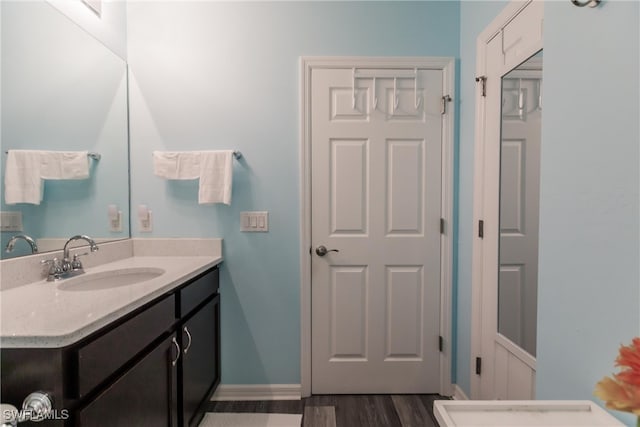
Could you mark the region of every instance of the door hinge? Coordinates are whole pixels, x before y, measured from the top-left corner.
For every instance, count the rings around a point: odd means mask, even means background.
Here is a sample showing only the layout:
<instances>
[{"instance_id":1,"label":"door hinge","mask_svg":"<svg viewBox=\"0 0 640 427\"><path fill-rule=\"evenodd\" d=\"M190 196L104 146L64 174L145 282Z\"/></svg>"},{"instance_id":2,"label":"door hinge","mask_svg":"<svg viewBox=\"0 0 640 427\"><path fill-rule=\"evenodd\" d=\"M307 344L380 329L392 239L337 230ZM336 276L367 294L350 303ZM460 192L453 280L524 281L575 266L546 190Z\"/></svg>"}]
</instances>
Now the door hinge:
<instances>
[{"instance_id":1,"label":"door hinge","mask_svg":"<svg viewBox=\"0 0 640 427\"><path fill-rule=\"evenodd\" d=\"M443 352L444 348L444 340L442 336L439 336L439 341L438 345L440 353L441 352Z\"/></svg>"},{"instance_id":2,"label":"door hinge","mask_svg":"<svg viewBox=\"0 0 640 427\"><path fill-rule=\"evenodd\" d=\"M481 82L482 86L482 96L485 97L486 97L486 87L487 77L485 76L478 76L480 77L476 77L475 80L477 82Z\"/></svg>"},{"instance_id":3,"label":"door hinge","mask_svg":"<svg viewBox=\"0 0 640 427\"><path fill-rule=\"evenodd\" d=\"M475 371L476 375L481 375L482 365L482 361L481 357L476 357L476 362Z\"/></svg>"},{"instance_id":4,"label":"door hinge","mask_svg":"<svg viewBox=\"0 0 640 427\"><path fill-rule=\"evenodd\" d=\"M445 222L444 218L440 218L440 234L445 234Z\"/></svg>"},{"instance_id":5,"label":"door hinge","mask_svg":"<svg viewBox=\"0 0 640 427\"><path fill-rule=\"evenodd\" d=\"M443 95L441 99L441 113L442 115L446 114L446 107L448 101L449 103L452 99L450 95Z\"/></svg>"},{"instance_id":6,"label":"door hinge","mask_svg":"<svg viewBox=\"0 0 640 427\"><path fill-rule=\"evenodd\" d=\"M484 236L484 222L483 220L479 220L478 225L478 236L479 238L483 238Z\"/></svg>"}]
</instances>

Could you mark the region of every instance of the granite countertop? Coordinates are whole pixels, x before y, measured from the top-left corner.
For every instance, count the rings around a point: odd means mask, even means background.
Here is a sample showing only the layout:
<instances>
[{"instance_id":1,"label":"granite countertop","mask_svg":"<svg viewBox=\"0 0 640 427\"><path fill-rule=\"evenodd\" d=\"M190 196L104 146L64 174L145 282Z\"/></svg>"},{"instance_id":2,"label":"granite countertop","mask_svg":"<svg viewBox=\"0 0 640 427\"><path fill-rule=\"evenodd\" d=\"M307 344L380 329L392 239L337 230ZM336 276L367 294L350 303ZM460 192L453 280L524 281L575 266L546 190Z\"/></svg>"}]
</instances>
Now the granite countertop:
<instances>
[{"instance_id":1,"label":"granite countertop","mask_svg":"<svg viewBox=\"0 0 640 427\"><path fill-rule=\"evenodd\" d=\"M144 282L104 289L96 289L88 291L73 291L58 289L67 279L54 282L43 280L10 289L0 291L0 348L49 348L64 347L74 343L187 281L223 261L221 256L133 256L127 258L84 269L87 274L112 270L132 268L159 268L165 270L164 274Z\"/></svg>"}]
</instances>

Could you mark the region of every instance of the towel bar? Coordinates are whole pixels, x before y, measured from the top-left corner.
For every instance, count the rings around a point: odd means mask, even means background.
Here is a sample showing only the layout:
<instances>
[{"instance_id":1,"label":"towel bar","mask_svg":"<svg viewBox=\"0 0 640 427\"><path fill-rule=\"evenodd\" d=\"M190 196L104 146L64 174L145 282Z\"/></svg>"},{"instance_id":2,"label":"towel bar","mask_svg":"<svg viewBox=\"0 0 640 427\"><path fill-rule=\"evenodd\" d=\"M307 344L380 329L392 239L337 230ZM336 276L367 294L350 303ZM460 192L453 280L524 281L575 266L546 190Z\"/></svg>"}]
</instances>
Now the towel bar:
<instances>
[{"instance_id":1,"label":"towel bar","mask_svg":"<svg viewBox=\"0 0 640 427\"><path fill-rule=\"evenodd\" d=\"M101 159L101 154L96 152L89 152L88 151L87 156L97 161ZM8 151L5 151L5 154L8 154Z\"/></svg>"},{"instance_id":2,"label":"towel bar","mask_svg":"<svg viewBox=\"0 0 640 427\"><path fill-rule=\"evenodd\" d=\"M238 160L242 158L243 156L241 152L237 150L234 150L233 153L234 158Z\"/></svg>"}]
</instances>

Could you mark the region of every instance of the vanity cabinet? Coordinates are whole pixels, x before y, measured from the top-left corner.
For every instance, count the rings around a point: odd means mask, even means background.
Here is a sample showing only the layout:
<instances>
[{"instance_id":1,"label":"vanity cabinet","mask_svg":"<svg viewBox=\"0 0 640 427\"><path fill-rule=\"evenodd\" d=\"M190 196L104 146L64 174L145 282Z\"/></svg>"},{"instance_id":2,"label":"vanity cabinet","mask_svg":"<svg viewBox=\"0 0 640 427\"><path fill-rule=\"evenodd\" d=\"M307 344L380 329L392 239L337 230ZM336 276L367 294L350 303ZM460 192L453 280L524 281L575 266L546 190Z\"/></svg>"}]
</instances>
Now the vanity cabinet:
<instances>
[{"instance_id":1,"label":"vanity cabinet","mask_svg":"<svg viewBox=\"0 0 640 427\"><path fill-rule=\"evenodd\" d=\"M181 364L182 390L181 394L182 402L182 421L184 426L197 426L204 413L203 408L214 389L218 385L220 377L220 360L218 356L220 348L220 332L218 327L220 320L220 296L216 295L191 315L183 324L181 329L182 335L182 357ZM211 325L217 325L213 329Z\"/></svg>"},{"instance_id":2,"label":"vanity cabinet","mask_svg":"<svg viewBox=\"0 0 640 427\"><path fill-rule=\"evenodd\" d=\"M219 272L216 266L153 300L144 306L122 317L78 342L63 348L13 348L0 350L2 402L19 407L23 399L31 392L39 390L50 392L54 400L55 417L38 423L26 423L21 425L90 427L99 426L169 426L173 427L197 425L203 416L206 404L220 382L220 317Z\"/></svg>"}]
</instances>

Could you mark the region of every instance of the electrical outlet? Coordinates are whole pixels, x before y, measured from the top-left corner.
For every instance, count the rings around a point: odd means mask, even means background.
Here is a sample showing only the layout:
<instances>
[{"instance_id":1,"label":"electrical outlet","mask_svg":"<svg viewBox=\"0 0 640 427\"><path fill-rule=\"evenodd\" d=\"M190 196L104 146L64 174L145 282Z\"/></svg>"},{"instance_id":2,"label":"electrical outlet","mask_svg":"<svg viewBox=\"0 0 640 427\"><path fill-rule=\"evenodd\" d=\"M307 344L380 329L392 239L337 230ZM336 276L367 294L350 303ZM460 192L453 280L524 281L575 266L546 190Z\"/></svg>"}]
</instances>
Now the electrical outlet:
<instances>
[{"instance_id":1,"label":"electrical outlet","mask_svg":"<svg viewBox=\"0 0 640 427\"><path fill-rule=\"evenodd\" d=\"M108 210L109 228L111 232L122 232L122 211L118 210L117 205L108 205Z\"/></svg>"},{"instance_id":2,"label":"electrical outlet","mask_svg":"<svg viewBox=\"0 0 640 427\"><path fill-rule=\"evenodd\" d=\"M140 232L151 232L153 228L152 225L152 211L148 209L147 205L138 205L138 223Z\"/></svg>"}]
</instances>

